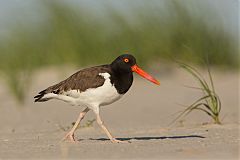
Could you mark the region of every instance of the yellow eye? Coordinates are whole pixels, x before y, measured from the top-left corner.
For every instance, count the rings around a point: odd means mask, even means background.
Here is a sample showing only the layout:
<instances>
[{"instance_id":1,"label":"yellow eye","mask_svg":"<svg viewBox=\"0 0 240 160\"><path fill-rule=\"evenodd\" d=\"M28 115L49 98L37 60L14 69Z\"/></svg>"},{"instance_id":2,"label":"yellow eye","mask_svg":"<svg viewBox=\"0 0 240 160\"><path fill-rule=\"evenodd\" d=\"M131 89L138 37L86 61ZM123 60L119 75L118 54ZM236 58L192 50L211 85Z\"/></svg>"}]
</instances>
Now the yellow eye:
<instances>
[{"instance_id":1,"label":"yellow eye","mask_svg":"<svg viewBox=\"0 0 240 160\"><path fill-rule=\"evenodd\" d=\"M126 57L124 60L125 63L128 63L129 61L128 57L127 59Z\"/></svg>"}]
</instances>

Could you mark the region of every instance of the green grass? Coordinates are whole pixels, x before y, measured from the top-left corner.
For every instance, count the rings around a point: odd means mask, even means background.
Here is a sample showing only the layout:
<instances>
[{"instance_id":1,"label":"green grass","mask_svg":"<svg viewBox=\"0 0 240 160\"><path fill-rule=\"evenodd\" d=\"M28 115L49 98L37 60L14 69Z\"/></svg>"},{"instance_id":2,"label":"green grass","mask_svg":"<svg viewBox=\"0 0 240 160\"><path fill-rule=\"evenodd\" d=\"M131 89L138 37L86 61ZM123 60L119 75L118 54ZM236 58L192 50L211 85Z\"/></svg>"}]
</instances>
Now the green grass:
<instances>
[{"instance_id":1,"label":"green grass","mask_svg":"<svg viewBox=\"0 0 240 160\"><path fill-rule=\"evenodd\" d=\"M194 77L199 84L201 86L197 87L190 87L202 91L203 95L203 96L199 98L194 102L183 110L177 117L173 122L174 122L180 118L184 117L191 113L192 111L196 111L197 110L205 113L213 119L214 123L219 124L221 124L219 117L220 116L221 106L221 101L215 90L214 85L214 84L211 73L209 67L208 68L208 74L210 83L208 83L200 73L193 67L187 64L178 62L181 67L185 70L192 76Z\"/></svg>"},{"instance_id":2,"label":"green grass","mask_svg":"<svg viewBox=\"0 0 240 160\"><path fill-rule=\"evenodd\" d=\"M195 64L202 65L201 60L208 56L211 65L218 66L223 66L231 69L239 67L239 59L235 56L239 53L233 38L222 27L220 18L210 10L206 10L207 15L216 21L214 28L209 27L203 19L207 17L199 17L192 15L188 11L185 6L178 1L168 1L164 11L157 5L151 4L146 2L137 8L134 3L130 3L132 20L130 20L110 6L105 6L106 15L102 17L83 7L75 8L58 1L43 1L47 14L46 21L38 25L30 26L31 22L25 22L11 27L11 34L0 43L0 74L6 81L10 90L19 102L24 102L26 89L30 87L32 75L35 71L42 67L66 65L71 64L79 66L107 63L111 62L117 56L125 52L133 53L141 66L149 66L153 63L161 63L162 59L171 61L172 57L186 61L190 61Z\"/></svg>"}]
</instances>

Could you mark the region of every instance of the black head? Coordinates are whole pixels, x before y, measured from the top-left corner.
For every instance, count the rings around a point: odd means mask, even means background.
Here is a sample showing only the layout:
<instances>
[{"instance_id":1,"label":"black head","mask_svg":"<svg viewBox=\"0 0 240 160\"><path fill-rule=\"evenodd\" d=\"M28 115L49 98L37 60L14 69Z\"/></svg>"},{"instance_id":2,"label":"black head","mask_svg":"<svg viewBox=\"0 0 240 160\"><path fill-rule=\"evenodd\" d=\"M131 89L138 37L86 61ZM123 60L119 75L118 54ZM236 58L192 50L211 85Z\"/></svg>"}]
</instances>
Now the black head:
<instances>
[{"instance_id":1,"label":"black head","mask_svg":"<svg viewBox=\"0 0 240 160\"><path fill-rule=\"evenodd\" d=\"M115 71L120 72L132 72L132 68L131 67L135 65L136 65L136 61L135 57L129 54L124 54L122 55L121 55L114 60L111 64L111 68Z\"/></svg>"},{"instance_id":2,"label":"black head","mask_svg":"<svg viewBox=\"0 0 240 160\"><path fill-rule=\"evenodd\" d=\"M144 78L145 78L150 81L158 85L160 85L160 82L151 76L146 72L139 67L136 63L136 61L135 57L129 54L123 54L115 59L110 65L113 72L119 77L123 77L123 78L127 76L131 78L132 80L132 72L134 72L138 74Z\"/></svg>"}]
</instances>

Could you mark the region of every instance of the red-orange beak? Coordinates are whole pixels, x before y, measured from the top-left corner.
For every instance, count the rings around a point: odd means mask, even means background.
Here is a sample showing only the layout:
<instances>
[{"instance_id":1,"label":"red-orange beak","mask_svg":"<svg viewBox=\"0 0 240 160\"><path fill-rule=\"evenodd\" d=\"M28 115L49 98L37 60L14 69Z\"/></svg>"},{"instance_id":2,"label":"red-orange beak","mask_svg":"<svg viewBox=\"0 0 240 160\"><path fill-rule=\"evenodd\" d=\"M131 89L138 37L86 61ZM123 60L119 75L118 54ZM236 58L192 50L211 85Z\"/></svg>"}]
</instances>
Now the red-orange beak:
<instances>
[{"instance_id":1,"label":"red-orange beak","mask_svg":"<svg viewBox=\"0 0 240 160\"><path fill-rule=\"evenodd\" d=\"M132 71L135 72L146 79L158 85L160 85L160 82L151 76L136 65L135 65L131 67Z\"/></svg>"}]
</instances>

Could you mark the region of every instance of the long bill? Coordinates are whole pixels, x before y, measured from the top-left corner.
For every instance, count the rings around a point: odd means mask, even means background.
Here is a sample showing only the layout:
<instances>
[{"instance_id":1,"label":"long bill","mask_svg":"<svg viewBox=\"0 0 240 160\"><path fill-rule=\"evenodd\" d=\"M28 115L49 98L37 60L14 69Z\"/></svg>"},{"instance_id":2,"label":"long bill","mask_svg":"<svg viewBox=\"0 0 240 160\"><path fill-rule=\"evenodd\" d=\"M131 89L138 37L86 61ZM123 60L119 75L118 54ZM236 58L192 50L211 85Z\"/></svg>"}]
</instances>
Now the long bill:
<instances>
[{"instance_id":1,"label":"long bill","mask_svg":"<svg viewBox=\"0 0 240 160\"><path fill-rule=\"evenodd\" d=\"M136 65L135 65L131 67L132 71L135 72L144 78L152 82L153 83L158 84L156 85L160 85L160 82L151 76L139 67Z\"/></svg>"}]
</instances>

